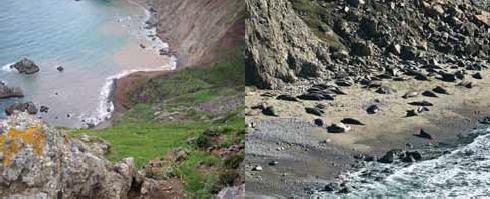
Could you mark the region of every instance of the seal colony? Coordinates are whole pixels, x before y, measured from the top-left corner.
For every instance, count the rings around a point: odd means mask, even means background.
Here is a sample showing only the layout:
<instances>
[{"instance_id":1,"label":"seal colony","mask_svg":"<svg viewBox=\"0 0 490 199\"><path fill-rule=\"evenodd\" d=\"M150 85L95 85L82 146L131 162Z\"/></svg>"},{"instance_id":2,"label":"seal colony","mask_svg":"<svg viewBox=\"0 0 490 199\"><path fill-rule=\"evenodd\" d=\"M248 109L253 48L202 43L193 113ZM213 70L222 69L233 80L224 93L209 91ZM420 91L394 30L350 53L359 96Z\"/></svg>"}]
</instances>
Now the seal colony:
<instances>
[{"instance_id":1,"label":"seal colony","mask_svg":"<svg viewBox=\"0 0 490 199\"><path fill-rule=\"evenodd\" d=\"M315 190L345 193L350 191L348 183L335 179L342 173L355 170L359 162L376 160L381 163L389 163L398 157L406 161L418 161L428 158L420 149L427 147L434 148L456 146L487 113L490 103L486 99L490 97L488 68L489 42L488 6L477 1L382 1L287 1L267 2L259 0L248 0L248 7L252 12L246 37L248 43L246 111L248 126L246 172L247 193L259 196L297 196L304 197ZM278 161L274 167L266 164L270 161ZM338 182L337 186L328 186L330 182ZM253 170L258 166L262 167L261 171Z\"/></svg>"}]
</instances>

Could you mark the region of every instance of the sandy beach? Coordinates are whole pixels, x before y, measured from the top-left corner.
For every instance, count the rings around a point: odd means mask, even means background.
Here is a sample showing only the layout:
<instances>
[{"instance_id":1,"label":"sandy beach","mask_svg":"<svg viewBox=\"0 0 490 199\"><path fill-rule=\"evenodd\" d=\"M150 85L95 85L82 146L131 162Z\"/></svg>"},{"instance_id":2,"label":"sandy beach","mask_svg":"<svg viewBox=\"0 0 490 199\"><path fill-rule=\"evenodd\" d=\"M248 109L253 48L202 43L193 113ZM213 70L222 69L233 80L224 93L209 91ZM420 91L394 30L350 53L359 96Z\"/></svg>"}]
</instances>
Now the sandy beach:
<instances>
[{"instance_id":1,"label":"sandy beach","mask_svg":"<svg viewBox=\"0 0 490 199\"><path fill-rule=\"evenodd\" d=\"M286 88L282 91L256 90L252 88L247 88L246 102L247 112L247 122L256 128L249 128L251 132L247 140L247 185L263 192L255 194L278 193L284 192L285 196L289 194L306 193L304 189L308 187L321 186L322 182L328 182L350 168L355 162L353 155L364 154L374 155L379 157L391 149L406 149L408 144L415 149L428 146L446 145L451 146L457 145L459 136L469 133L483 116L487 116L490 105L490 76L488 72L482 72L483 79L479 81L468 76L465 81L472 81L475 86L471 89L434 79L427 81L410 80L398 82L389 80L383 81L383 85L396 90L393 94L377 94L374 89L366 89L359 85L341 88L348 95L338 95L334 101L307 101L291 102L274 99L281 94L300 95L309 87L302 83ZM317 127L313 122L315 118L321 118L328 126L334 123L339 123L344 118L355 118L366 125L349 125L353 129L345 133L328 133L325 127ZM446 88L450 95L438 94L438 97L431 97L419 96L407 99L401 98L407 91L416 91L420 93L427 90L431 90L437 86ZM428 111L413 117L406 117L406 110L418 108L407 103L424 100L428 101L434 104ZM264 102L269 106L273 106L278 117L265 116L259 110L250 108ZM318 103L326 106L324 115L320 117L305 112L305 107L315 107ZM435 138L431 140L413 136L419 133L421 128L430 133ZM379 104L380 111L375 114L367 114L366 109L373 104ZM264 172L251 171L257 165L264 167ZM280 162L276 167L268 166L267 163L274 160Z\"/></svg>"}]
</instances>

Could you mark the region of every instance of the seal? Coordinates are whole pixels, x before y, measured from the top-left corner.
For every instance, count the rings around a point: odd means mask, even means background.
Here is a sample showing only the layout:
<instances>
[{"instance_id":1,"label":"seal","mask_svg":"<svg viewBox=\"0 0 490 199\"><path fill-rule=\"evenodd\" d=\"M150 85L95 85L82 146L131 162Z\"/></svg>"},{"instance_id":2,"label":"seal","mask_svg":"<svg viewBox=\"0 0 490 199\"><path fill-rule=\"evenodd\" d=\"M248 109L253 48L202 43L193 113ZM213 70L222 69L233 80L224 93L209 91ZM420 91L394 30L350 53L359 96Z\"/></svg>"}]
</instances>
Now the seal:
<instances>
[{"instance_id":1,"label":"seal","mask_svg":"<svg viewBox=\"0 0 490 199\"><path fill-rule=\"evenodd\" d=\"M345 118L340 121L345 124L356 125L365 125L365 124L358 120L353 118Z\"/></svg>"}]
</instances>

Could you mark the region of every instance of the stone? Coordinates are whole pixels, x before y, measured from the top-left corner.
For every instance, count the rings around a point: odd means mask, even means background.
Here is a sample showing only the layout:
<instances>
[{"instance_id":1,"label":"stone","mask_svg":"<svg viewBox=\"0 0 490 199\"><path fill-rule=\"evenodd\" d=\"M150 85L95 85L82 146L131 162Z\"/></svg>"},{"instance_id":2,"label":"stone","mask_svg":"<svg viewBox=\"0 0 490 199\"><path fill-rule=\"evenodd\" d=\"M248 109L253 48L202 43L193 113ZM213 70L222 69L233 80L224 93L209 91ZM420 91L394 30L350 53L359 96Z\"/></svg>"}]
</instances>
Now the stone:
<instances>
[{"instance_id":1,"label":"stone","mask_svg":"<svg viewBox=\"0 0 490 199\"><path fill-rule=\"evenodd\" d=\"M385 164L392 163L393 163L397 154L400 153L401 150L397 149L392 149L394 150L391 150L386 153L379 159L377 161L381 163L387 163Z\"/></svg>"},{"instance_id":2,"label":"stone","mask_svg":"<svg viewBox=\"0 0 490 199\"><path fill-rule=\"evenodd\" d=\"M26 112L32 115L33 115L37 114L38 110L34 103L30 102L20 103L16 102L7 107L5 110L6 115L9 115L7 116L14 114L16 111L21 112Z\"/></svg>"},{"instance_id":3,"label":"stone","mask_svg":"<svg viewBox=\"0 0 490 199\"><path fill-rule=\"evenodd\" d=\"M4 84L0 84L0 99L13 98L24 97L24 93L23 93L22 89L15 87L8 87L8 86Z\"/></svg>"},{"instance_id":4,"label":"stone","mask_svg":"<svg viewBox=\"0 0 490 199\"><path fill-rule=\"evenodd\" d=\"M33 74L39 72L40 69L39 68L34 62L26 58L22 58L21 60L14 64L9 67L14 68L20 73L23 74Z\"/></svg>"},{"instance_id":5,"label":"stone","mask_svg":"<svg viewBox=\"0 0 490 199\"><path fill-rule=\"evenodd\" d=\"M60 72L64 71L64 68L61 66L59 66L55 69L58 69L56 70Z\"/></svg>"},{"instance_id":6,"label":"stone","mask_svg":"<svg viewBox=\"0 0 490 199\"><path fill-rule=\"evenodd\" d=\"M49 109L47 106L41 106L40 108L40 112L42 112L46 113L50 110Z\"/></svg>"},{"instance_id":7,"label":"stone","mask_svg":"<svg viewBox=\"0 0 490 199\"><path fill-rule=\"evenodd\" d=\"M337 123L339 124L332 124L331 126L327 127L328 132L331 133L343 133L347 132L351 130L351 127L348 126L342 123Z\"/></svg>"}]
</instances>

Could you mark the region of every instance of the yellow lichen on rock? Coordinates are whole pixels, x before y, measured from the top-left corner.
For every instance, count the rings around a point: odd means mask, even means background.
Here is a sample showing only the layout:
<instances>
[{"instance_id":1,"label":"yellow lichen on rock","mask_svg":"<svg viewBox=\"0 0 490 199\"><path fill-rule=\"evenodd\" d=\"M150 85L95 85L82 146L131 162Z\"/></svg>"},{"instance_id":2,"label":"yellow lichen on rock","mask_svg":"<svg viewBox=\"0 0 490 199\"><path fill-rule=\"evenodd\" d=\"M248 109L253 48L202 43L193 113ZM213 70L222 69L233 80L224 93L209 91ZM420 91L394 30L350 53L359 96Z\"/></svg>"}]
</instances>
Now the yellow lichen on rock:
<instances>
[{"instance_id":1,"label":"yellow lichen on rock","mask_svg":"<svg viewBox=\"0 0 490 199\"><path fill-rule=\"evenodd\" d=\"M43 154L44 143L46 136L42 127L38 126L39 127L31 127L24 131L18 130L12 127L6 134L0 135L0 150L3 154L3 165L7 166L11 165L13 157L18 153L23 146L27 145L31 145L34 150L34 153L39 156Z\"/></svg>"}]
</instances>

